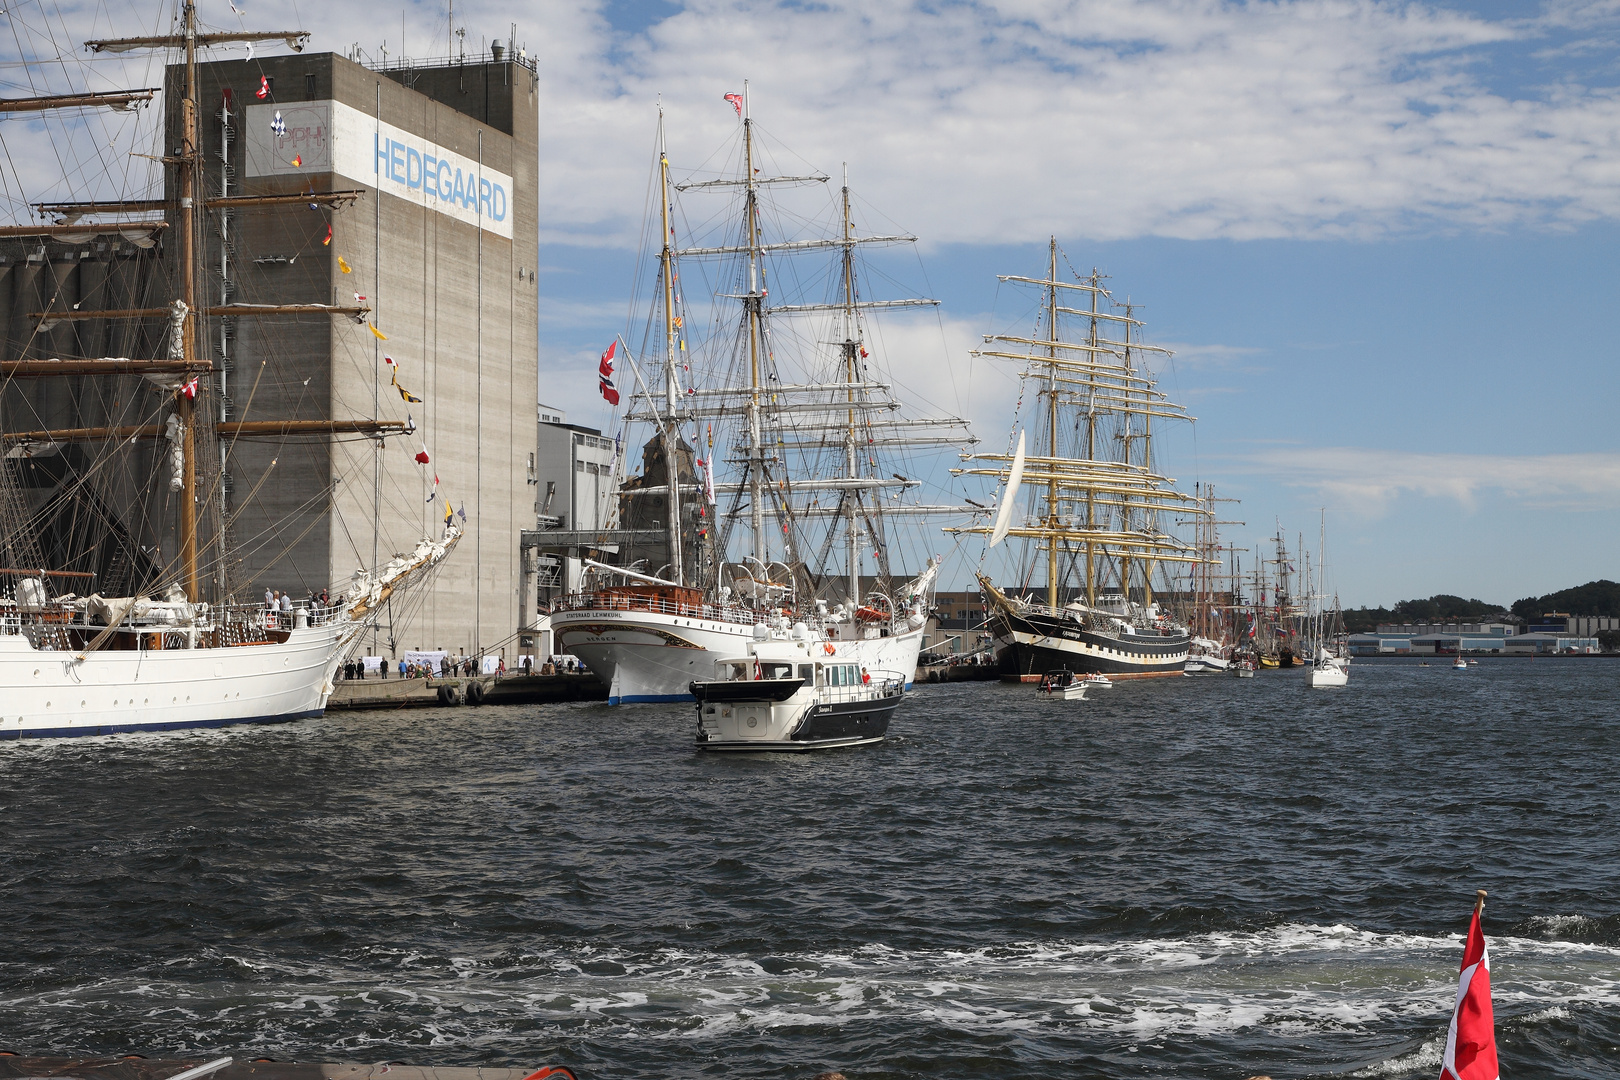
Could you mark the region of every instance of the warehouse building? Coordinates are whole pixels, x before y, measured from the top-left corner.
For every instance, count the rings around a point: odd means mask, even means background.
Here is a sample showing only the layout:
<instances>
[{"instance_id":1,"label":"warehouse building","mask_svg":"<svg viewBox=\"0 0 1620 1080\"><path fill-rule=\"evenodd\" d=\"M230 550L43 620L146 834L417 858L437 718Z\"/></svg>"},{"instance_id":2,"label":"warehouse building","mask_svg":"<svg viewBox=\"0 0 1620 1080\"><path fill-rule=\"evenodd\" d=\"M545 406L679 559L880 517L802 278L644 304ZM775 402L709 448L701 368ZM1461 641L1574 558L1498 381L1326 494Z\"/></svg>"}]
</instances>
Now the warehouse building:
<instances>
[{"instance_id":1,"label":"warehouse building","mask_svg":"<svg viewBox=\"0 0 1620 1080\"><path fill-rule=\"evenodd\" d=\"M516 631L520 618L517 536L533 522L533 413L537 380L538 107L536 78L530 64L495 49L479 58L373 69L335 54L278 56L198 65L203 151L210 195L309 194L314 201L209 212L205 222L207 265L215 271L206 302L275 306L325 304L348 312L212 319L207 329L216 364L220 415L229 419L366 420L408 424L415 431L381 440L363 433L239 441L223 448L224 516L241 561L228 571L232 594L250 597L271 589L344 588L357 567L379 563L439 530L448 511L467 533L431 588L394 606L367 650L389 656L400 650L495 648ZM180 71L168 72L171 100Z\"/></svg>"}]
</instances>

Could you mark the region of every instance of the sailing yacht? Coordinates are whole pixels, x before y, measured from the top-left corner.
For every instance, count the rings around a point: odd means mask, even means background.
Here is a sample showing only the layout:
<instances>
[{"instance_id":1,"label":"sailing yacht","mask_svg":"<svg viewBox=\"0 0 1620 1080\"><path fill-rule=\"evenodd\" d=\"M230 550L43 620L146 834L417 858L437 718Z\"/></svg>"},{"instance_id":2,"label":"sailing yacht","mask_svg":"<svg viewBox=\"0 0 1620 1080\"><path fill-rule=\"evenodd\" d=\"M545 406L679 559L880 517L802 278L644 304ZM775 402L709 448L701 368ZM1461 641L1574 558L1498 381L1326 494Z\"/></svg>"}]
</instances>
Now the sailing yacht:
<instances>
[{"instance_id":1,"label":"sailing yacht","mask_svg":"<svg viewBox=\"0 0 1620 1080\"><path fill-rule=\"evenodd\" d=\"M971 507L923 504L904 497L922 484L909 454L971 445L966 423L958 418L906 418L878 363L868 320L876 310L937 303L921 299L868 299L861 294L864 248L914 243L909 235L858 235L846 173L830 235L771 235L771 224L793 219L772 200L783 189L827 185L825 174L773 175L767 171L746 91L737 101L741 150L735 176L674 184L660 114L656 176L660 237L648 345L623 352L637 386L625 421L650 429L642 473L619 486L619 561L589 560L593 581L553 604L550 621L559 649L577 655L608 688L610 704L692 700L691 684L722 677L722 664L770 640L797 642L823 664L853 664L873 677L912 683L939 564L937 555L911 580L897 583L895 521L933 514L971 515ZM721 193L736 196L737 224L716 245L676 247L677 193L694 199ZM712 285L713 326L726 328L700 343L691 338L692 306L684 285L700 277ZM804 280L836 283L818 299L784 295ZM820 259L819 272L802 263Z\"/></svg>"},{"instance_id":2,"label":"sailing yacht","mask_svg":"<svg viewBox=\"0 0 1620 1080\"><path fill-rule=\"evenodd\" d=\"M202 338L205 317L231 308L199 308L201 229L211 201L241 208L287 196L216 196L202 177L196 63L198 46L282 40L301 50L307 34L198 31L196 9L187 1L173 34L88 42L93 52L169 49L184 58L167 126L180 147L162 159L178 172L177 199L70 206L70 225L10 227L9 236L140 236L167 229L174 255L172 279L146 283L149 291L168 291L165 357L155 358L0 359L0 571L14 584L0 600L0 739L75 736L283 721L320 715L332 693L335 670L388 605L435 574L462 535L453 522L384 565L358 571L346 593L325 602L272 613L263 603L233 603L226 585L231 558L223 526L198 519L220 504L217 459L202 451L223 438L348 433L381 437L411 430L409 423L392 421L225 421L218 406L224 389ZM19 379L77 379L81 389L132 376L143 380L134 400L159 402L144 424L29 429L14 422L20 416L38 422L39 414ZM129 476L132 502L151 490L172 492L178 552L168 563L137 543L103 496L108 476ZM91 520L67 546L41 543L40 509L32 504L26 480L36 466L46 468ZM154 90L0 100L3 112L121 107L151 100ZM149 310L64 312L61 317L144 320ZM170 220L105 221L97 214L166 209ZM297 200L331 203L333 195L309 192ZM49 564L92 561L102 572ZM301 305L303 313L339 312L325 304ZM98 584L119 595L73 591ZM157 475L142 475L141 462L153 463Z\"/></svg>"},{"instance_id":3,"label":"sailing yacht","mask_svg":"<svg viewBox=\"0 0 1620 1080\"><path fill-rule=\"evenodd\" d=\"M1348 659L1337 651L1330 641L1325 604L1327 597L1325 591L1325 510L1322 517L1317 564L1317 576L1316 589L1311 596L1307 622L1311 638L1312 660L1306 675L1306 687L1311 688L1333 688L1346 686L1348 682ZM1309 586L1309 566L1306 579Z\"/></svg>"},{"instance_id":4,"label":"sailing yacht","mask_svg":"<svg viewBox=\"0 0 1620 1080\"><path fill-rule=\"evenodd\" d=\"M1036 453L1026 456L1026 431L1018 431L1012 454L964 454L969 465L955 472L996 478L1004 483L994 524L959 526L948 531L988 534L987 551L1011 536L1026 544L1023 576L1016 587L978 573L1003 676L1038 682L1043 672L1065 668L1125 678L1181 675L1189 657L1192 633L1154 599L1154 580L1169 568L1206 559L1198 549L1165 531L1169 517L1211 513L1196 496L1175 490L1172 479L1157 472L1152 450L1153 420L1192 420L1160 391L1144 361L1149 353L1169 354L1140 342L1141 326L1130 304L1114 305L1097 271L1082 280L1059 280L1059 248L1052 240L1045 278L1002 276L1000 281L1040 291L1042 320L1033 336L986 335L988 347L974 354L1019 364L1026 383L1038 386L1038 402L1029 422L1036 434ZM1024 582L1044 571L1044 598L1027 592ZM1027 509L1017 512L1020 489L1027 489ZM1068 337L1064 328L1075 323L1080 333Z\"/></svg>"}]
</instances>

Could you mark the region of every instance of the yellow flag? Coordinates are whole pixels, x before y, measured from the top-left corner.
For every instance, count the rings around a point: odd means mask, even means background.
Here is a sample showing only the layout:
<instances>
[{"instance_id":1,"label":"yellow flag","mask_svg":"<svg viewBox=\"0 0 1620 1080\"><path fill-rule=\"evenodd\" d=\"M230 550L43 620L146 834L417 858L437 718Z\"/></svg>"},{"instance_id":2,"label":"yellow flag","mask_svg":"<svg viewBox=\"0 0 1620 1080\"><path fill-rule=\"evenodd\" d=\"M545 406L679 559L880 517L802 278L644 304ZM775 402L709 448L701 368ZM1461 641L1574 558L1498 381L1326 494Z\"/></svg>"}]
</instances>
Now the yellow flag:
<instances>
[{"instance_id":1,"label":"yellow flag","mask_svg":"<svg viewBox=\"0 0 1620 1080\"><path fill-rule=\"evenodd\" d=\"M351 273L352 269L340 254L337 260L340 271L345 274Z\"/></svg>"},{"instance_id":2,"label":"yellow flag","mask_svg":"<svg viewBox=\"0 0 1620 1080\"><path fill-rule=\"evenodd\" d=\"M379 330L375 325L368 322L367 324L372 334L379 340L388 340L388 336Z\"/></svg>"}]
</instances>

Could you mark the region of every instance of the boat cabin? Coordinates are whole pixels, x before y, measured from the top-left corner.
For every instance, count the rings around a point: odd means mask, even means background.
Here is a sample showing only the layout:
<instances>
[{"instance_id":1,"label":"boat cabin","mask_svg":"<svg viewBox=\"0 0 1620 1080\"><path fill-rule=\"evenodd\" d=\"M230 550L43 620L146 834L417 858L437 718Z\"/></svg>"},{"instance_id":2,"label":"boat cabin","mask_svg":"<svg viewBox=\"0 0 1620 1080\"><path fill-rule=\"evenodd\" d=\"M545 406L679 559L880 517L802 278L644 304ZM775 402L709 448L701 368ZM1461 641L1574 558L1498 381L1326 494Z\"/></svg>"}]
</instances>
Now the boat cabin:
<instances>
[{"instance_id":1,"label":"boat cabin","mask_svg":"<svg viewBox=\"0 0 1620 1080\"><path fill-rule=\"evenodd\" d=\"M726 681L748 681L799 678L807 685L821 686L859 686L864 684L860 665L851 663L793 663L770 659L740 658L721 662Z\"/></svg>"}]
</instances>

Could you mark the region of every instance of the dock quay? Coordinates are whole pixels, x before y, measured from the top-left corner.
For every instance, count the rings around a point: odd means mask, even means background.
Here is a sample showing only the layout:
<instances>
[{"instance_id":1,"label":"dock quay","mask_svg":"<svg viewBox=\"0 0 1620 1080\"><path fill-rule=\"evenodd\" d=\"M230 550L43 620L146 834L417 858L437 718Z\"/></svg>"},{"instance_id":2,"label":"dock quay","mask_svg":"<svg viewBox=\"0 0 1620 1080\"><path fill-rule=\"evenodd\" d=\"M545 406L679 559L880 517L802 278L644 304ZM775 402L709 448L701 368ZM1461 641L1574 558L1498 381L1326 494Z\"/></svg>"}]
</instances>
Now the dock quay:
<instances>
[{"instance_id":1,"label":"dock quay","mask_svg":"<svg viewBox=\"0 0 1620 1080\"><path fill-rule=\"evenodd\" d=\"M935 665L918 665L913 683L935 683L981 681L996 681L999 677L999 667L994 664L939 664Z\"/></svg>"},{"instance_id":2,"label":"dock quay","mask_svg":"<svg viewBox=\"0 0 1620 1080\"><path fill-rule=\"evenodd\" d=\"M607 690L596 677L587 674L512 674L464 677L387 679L375 678L339 681L327 705L328 711L401 708L469 704L533 704L607 699Z\"/></svg>"}]
</instances>

